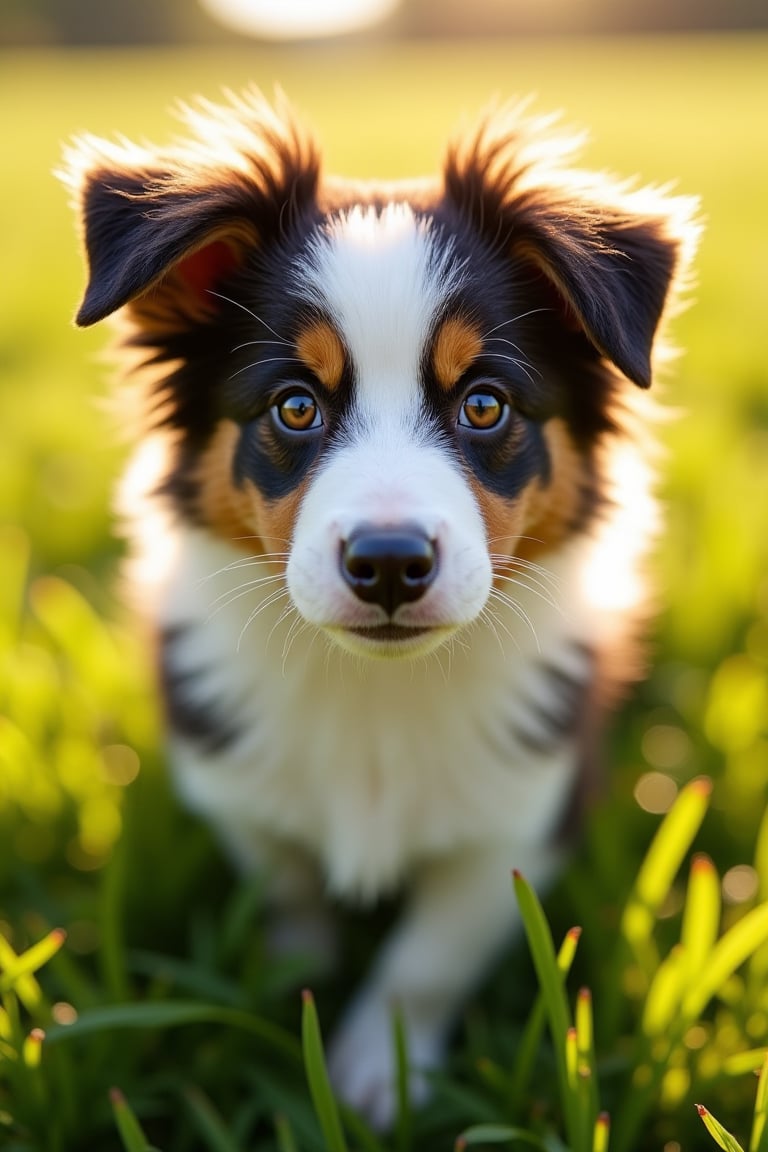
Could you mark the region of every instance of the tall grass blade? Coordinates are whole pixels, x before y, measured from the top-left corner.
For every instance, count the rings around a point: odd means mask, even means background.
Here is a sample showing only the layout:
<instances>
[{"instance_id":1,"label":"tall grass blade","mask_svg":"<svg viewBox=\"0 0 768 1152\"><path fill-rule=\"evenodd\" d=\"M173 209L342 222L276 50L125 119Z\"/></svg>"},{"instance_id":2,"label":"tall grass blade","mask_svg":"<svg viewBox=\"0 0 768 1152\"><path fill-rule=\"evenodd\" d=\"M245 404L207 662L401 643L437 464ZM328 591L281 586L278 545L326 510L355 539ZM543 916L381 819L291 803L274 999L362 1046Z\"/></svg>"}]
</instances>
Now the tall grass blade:
<instances>
[{"instance_id":1,"label":"tall grass blade","mask_svg":"<svg viewBox=\"0 0 768 1152\"><path fill-rule=\"evenodd\" d=\"M724 1152L745 1152L736 1140L715 1118L703 1105L696 1105L697 1111L709 1133Z\"/></svg>"},{"instance_id":2,"label":"tall grass blade","mask_svg":"<svg viewBox=\"0 0 768 1152\"><path fill-rule=\"evenodd\" d=\"M196 1087L190 1087L184 1093L185 1100L188 1105L200 1133L203 1137L210 1152L242 1152L241 1147L234 1138L221 1117L205 1094Z\"/></svg>"},{"instance_id":3,"label":"tall grass blade","mask_svg":"<svg viewBox=\"0 0 768 1152\"><path fill-rule=\"evenodd\" d=\"M313 1103L323 1134L328 1152L348 1152L336 1102L328 1077L322 1041L317 1013L311 992L305 990L303 994L302 1037L306 1073Z\"/></svg>"},{"instance_id":4,"label":"tall grass blade","mask_svg":"<svg viewBox=\"0 0 768 1152\"><path fill-rule=\"evenodd\" d=\"M554 1047L568 1142L573 1152L579 1152L580 1146L579 1103L577 1094L572 1085L567 1054L568 1037L574 1027L555 953L550 929L538 898L522 874L515 870L513 874L514 887L539 983L542 991Z\"/></svg>"},{"instance_id":5,"label":"tall grass blade","mask_svg":"<svg viewBox=\"0 0 768 1152\"><path fill-rule=\"evenodd\" d=\"M464 1148L475 1145L497 1144L508 1143L513 1141L528 1145L536 1149L540 1152L548 1152L547 1144L532 1132L516 1127L489 1124L472 1126L460 1134L454 1145L454 1152L461 1152Z\"/></svg>"},{"instance_id":6,"label":"tall grass blade","mask_svg":"<svg viewBox=\"0 0 768 1152\"><path fill-rule=\"evenodd\" d=\"M527 1096L534 1070L536 1057L546 1019L546 1009L543 994L538 992L517 1048L511 1076L512 1087L510 1104L513 1116L517 1116L521 1111L523 1102ZM566 932L556 959L557 966L563 982L570 971L577 949L582 929L578 927L573 927Z\"/></svg>"},{"instance_id":7,"label":"tall grass blade","mask_svg":"<svg viewBox=\"0 0 768 1152\"><path fill-rule=\"evenodd\" d=\"M274 1119L275 1133L279 1152L299 1152L297 1142L288 1118L283 1114L277 1114Z\"/></svg>"},{"instance_id":8,"label":"tall grass blade","mask_svg":"<svg viewBox=\"0 0 768 1152\"><path fill-rule=\"evenodd\" d=\"M650 940L658 912L700 827L707 809L711 792L711 781L702 777L692 781L683 788L659 827L644 860L622 917L621 934L628 941L636 955L642 956L646 942Z\"/></svg>"},{"instance_id":9,"label":"tall grass blade","mask_svg":"<svg viewBox=\"0 0 768 1152\"><path fill-rule=\"evenodd\" d=\"M300 1058L300 1049L293 1036L282 1028L251 1013L197 1001L169 1001L165 1002L126 1003L86 1011L70 1024L52 1026L47 1033L47 1045L100 1032L109 1032L119 1029L162 1029L200 1023L218 1024L238 1029L258 1037L290 1057Z\"/></svg>"},{"instance_id":10,"label":"tall grass blade","mask_svg":"<svg viewBox=\"0 0 768 1152\"><path fill-rule=\"evenodd\" d=\"M24 1042L22 1049L22 1060L25 1066L30 1069L37 1069L40 1065L42 1058L42 1048L45 1037L44 1031L39 1028L34 1028Z\"/></svg>"},{"instance_id":11,"label":"tall grass blade","mask_svg":"<svg viewBox=\"0 0 768 1152\"><path fill-rule=\"evenodd\" d=\"M766 1052L759 1075L753 1122L749 1146L749 1152L768 1152L768 1126L766 1122L768 1115L768 1052Z\"/></svg>"},{"instance_id":12,"label":"tall grass blade","mask_svg":"<svg viewBox=\"0 0 768 1152\"><path fill-rule=\"evenodd\" d=\"M711 860L703 854L697 854L692 860L689 881L684 908L681 932L681 942L684 952L685 979L690 981L698 976L707 963L718 936L721 913L721 897L719 876Z\"/></svg>"},{"instance_id":13,"label":"tall grass blade","mask_svg":"<svg viewBox=\"0 0 768 1152\"><path fill-rule=\"evenodd\" d=\"M119 1089L113 1088L110 1092L110 1099L115 1120L125 1152L158 1152L149 1144L139 1123L122 1093Z\"/></svg>"},{"instance_id":14,"label":"tall grass blade","mask_svg":"<svg viewBox=\"0 0 768 1152\"><path fill-rule=\"evenodd\" d=\"M7 943L0 953L0 964L2 968L0 975L0 992L8 991L24 978L34 973L42 967L59 951L66 939L66 932L62 929L53 929L41 940L19 955L15 955Z\"/></svg>"},{"instance_id":15,"label":"tall grass blade","mask_svg":"<svg viewBox=\"0 0 768 1152\"><path fill-rule=\"evenodd\" d=\"M681 999L686 989L685 980L687 965L687 958L684 948L680 945L675 945L669 954L660 964L651 982L646 999L641 1020L641 1030L644 1035L650 1037L660 1036L668 1030L679 1008Z\"/></svg>"},{"instance_id":16,"label":"tall grass blade","mask_svg":"<svg viewBox=\"0 0 768 1152\"><path fill-rule=\"evenodd\" d=\"M610 1133L610 1118L608 1112L603 1112L598 1115L595 1123L592 1148L592 1152L608 1152L609 1139Z\"/></svg>"},{"instance_id":17,"label":"tall grass blade","mask_svg":"<svg viewBox=\"0 0 768 1152\"><path fill-rule=\"evenodd\" d=\"M725 933L711 951L705 968L690 988L682 1003L682 1013L686 1020L696 1020L709 1001L748 957L768 941L768 902L751 910Z\"/></svg>"}]
</instances>

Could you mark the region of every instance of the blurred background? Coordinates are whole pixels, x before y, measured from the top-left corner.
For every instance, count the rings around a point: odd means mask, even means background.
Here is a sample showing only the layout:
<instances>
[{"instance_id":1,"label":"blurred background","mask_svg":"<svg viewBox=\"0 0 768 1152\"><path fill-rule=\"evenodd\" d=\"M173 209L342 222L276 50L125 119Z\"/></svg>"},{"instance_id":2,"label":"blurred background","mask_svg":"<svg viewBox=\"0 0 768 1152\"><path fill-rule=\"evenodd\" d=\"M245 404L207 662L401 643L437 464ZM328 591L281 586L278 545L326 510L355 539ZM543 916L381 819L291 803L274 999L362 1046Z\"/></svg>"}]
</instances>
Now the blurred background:
<instances>
[{"instance_id":1,"label":"blurred background","mask_svg":"<svg viewBox=\"0 0 768 1152\"><path fill-rule=\"evenodd\" d=\"M4 0L0 44L224 44L243 32L270 37L290 34L305 38L369 27L378 35L399 38L408 37L569 34L625 34L674 31L755 29L768 25L768 12L763 0L647 0L643 4L610 0L476 0L471 5L462 0L305 0L183 0L135 0L130 4L92 0Z\"/></svg>"},{"instance_id":2,"label":"blurred background","mask_svg":"<svg viewBox=\"0 0 768 1152\"><path fill-rule=\"evenodd\" d=\"M650 565L658 595L650 674L617 719L607 757L611 770L564 904L564 923L591 923L585 955L599 961L605 910L624 899L653 830L685 781L704 772L714 779L713 805L699 843L717 863L727 916L768 896L768 849L755 849L768 786L768 359L765 340L768 254L768 7L763 0L360 0L0 0L0 563L0 933L19 951L57 923L68 929L68 959L55 971L68 1001L99 1003L124 996L141 963L119 949L120 940L185 955L204 921L213 939L221 892L232 885L205 834L178 812L166 786L147 645L123 604L119 576L122 549L110 510L111 493L128 451L112 404L106 330L76 331L71 324L85 277L67 196L53 175L65 141L83 131L164 141L177 130L172 108L180 99L255 83L268 94L281 85L320 138L327 167L347 175L393 177L434 171L450 133L493 99L533 95L535 111L562 110L564 122L588 131L586 163L700 197L705 228L690 305L673 326L681 354L658 392L671 416L661 423L660 494L668 521ZM103 1073L96 1060L87 1092L101 1093ZM752 1028L766 1035L766 1013ZM4 1101L0 1042L0 1114Z\"/></svg>"}]
</instances>

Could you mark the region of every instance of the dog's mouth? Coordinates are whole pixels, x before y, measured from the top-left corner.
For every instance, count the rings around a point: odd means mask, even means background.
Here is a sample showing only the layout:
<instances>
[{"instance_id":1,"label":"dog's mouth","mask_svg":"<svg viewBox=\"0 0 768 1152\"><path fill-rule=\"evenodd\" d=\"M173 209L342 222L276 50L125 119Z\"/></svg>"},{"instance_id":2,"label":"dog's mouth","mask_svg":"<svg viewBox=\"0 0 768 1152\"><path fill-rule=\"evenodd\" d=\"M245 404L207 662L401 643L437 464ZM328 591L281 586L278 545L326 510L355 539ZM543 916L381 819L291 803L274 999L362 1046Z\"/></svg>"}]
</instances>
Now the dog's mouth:
<instances>
[{"instance_id":1,"label":"dog's mouth","mask_svg":"<svg viewBox=\"0 0 768 1152\"><path fill-rule=\"evenodd\" d=\"M436 625L402 625L390 622L371 626L349 625L327 630L342 647L358 655L391 658L421 656L439 647L454 630L450 627Z\"/></svg>"},{"instance_id":2,"label":"dog's mouth","mask_svg":"<svg viewBox=\"0 0 768 1152\"><path fill-rule=\"evenodd\" d=\"M393 623L371 626L360 626L348 628L347 631L368 640L379 642L388 642L399 643L417 638L435 630L428 626L401 625Z\"/></svg>"}]
</instances>

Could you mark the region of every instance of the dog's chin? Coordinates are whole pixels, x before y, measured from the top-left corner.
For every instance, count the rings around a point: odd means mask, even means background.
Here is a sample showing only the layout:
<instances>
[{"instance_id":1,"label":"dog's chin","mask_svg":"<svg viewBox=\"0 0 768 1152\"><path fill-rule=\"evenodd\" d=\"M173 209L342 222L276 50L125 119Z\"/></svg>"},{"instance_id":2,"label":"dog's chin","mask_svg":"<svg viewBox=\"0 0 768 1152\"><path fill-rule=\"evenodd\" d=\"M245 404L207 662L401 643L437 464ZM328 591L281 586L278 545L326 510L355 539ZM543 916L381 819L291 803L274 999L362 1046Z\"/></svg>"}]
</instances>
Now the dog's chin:
<instances>
[{"instance_id":1,"label":"dog's chin","mask_svg":"<svg viewBox=\"0 0 768 1152\"><path fill-rule=\"evenodd\" d=\"M457 627L446 625L426 626L401 625L389 623L375 626L325 626L324 630L334 642L346 651L355 655L383 659L419 658L427 655L439 648L455 634Z\"/></svg>"}]
</instances>

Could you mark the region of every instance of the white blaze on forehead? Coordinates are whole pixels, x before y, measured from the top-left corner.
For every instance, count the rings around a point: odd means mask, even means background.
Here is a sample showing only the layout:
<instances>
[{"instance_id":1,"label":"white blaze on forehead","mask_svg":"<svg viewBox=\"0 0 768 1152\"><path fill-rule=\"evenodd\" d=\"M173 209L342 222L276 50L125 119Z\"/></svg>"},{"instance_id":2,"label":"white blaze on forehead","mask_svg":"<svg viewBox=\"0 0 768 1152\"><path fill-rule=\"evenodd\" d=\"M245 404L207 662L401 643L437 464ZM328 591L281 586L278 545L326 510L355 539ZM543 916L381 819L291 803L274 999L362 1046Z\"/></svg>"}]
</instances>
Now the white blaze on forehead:
<instances>
[{"instance_id":1,"label":"white blaze on forehead","mask_svg":"<svg viewBox=\"0 0 768 1152\"><path fill-rule=\"evenodd\" d=\"M417 412L419 375L424 346L437 313L455 287L460 272L450 245L436 240L430 221L417 218L408 204L390 204L380 212L373 208L357 207L333 220L298 268L303 293L308 289L314 301L330 313L349 351L356 375L356 408L361 417L379 421L386 415L397 424Z\"/></svg>"}]
</instances>

